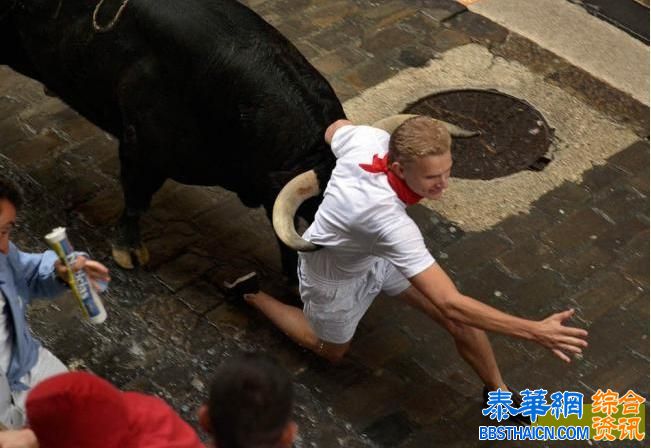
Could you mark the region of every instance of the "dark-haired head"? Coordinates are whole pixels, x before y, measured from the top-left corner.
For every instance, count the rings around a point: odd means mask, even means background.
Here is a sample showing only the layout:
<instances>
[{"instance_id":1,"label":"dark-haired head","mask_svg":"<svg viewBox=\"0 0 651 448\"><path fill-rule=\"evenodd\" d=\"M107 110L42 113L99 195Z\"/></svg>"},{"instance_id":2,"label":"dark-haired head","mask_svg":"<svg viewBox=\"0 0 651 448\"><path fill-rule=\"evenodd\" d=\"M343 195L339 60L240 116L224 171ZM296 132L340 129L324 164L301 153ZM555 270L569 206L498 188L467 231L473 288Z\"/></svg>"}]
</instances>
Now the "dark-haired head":
<instances>
[{"instance_id":1,"label":"dark-haired head","mask_svg":"<svg viewBox=\"0 0 651 448\"><path fill-rule=\"evenodd\" d=\"M22 207L23 201L22 191L18 185L8 178L4 178L0 177L0 200L5 199L9 201L15 208L17 210Z\"/></svg>"},{"instance_id":2,"label":"dark-haired head","mask_svg":"<svg viewBox=\"0 0 651 448\"><path fill-rule=\"evenodd\" d=\"M296 434L296 426L292 419L293 397L293 385L288 373L270 358L257 354L247 354L226 360L217 370L211 387L209 401L200 411L200 421L203 427L213 435L217 448L271 448L290 447Z\"/></svg>"}]
</instances>

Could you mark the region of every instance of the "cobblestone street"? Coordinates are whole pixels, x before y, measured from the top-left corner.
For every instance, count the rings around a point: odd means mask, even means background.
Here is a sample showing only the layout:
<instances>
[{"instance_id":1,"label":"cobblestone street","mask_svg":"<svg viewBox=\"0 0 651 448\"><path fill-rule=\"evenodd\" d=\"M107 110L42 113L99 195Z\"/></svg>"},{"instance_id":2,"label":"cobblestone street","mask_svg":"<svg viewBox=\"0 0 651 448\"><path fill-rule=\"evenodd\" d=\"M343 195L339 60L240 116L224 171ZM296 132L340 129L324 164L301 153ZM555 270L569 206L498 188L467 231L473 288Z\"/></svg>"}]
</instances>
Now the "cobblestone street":
<instances>
[{"instance_id":1,"label":"cobblestone street","mask_svg":"<svg viewBox=\"0 0 651 448\"><path fill-rule=\"evenodd\" d=\"M212 372L222 360L242 350L261 350L278 358L295 377L300 447L478 447L477 428L481 423L481 382L459 357L448 333L406 305L380 295L360 324L350 353L341 365L331 366L291 342L251 308L224 300L222 281L255 269L262 274L263 288L293 304L298 300L284 283L275 237L263 209L247 209L235 195L218 187L184 186L169 180L157 194L141 225L152 258L149 267L123 271L112 262L107 239L122 209L117 140L79 116L57 98L44 95L42 85L0 65L0 167L25 187L27 199L14 240L24 250L45 250L43 236L56 226L66 226L74 246L110 266L113 279L104 300L110 318L100 327L84 323L71 296L33 305L30 319L35 332L48 348L70 366L88 368L122 388L159 394L196 426L195 412L206 397ZM590 397L597 389L632 390L649 399L649 106L517 33L449 0L329 0L247 0L247 4L286 35L329 80L348 111L376 107L359 96L407 71L420 69L466 50L488 53L493 65L515 67L571 99L567 107L581 107L626 138L621 144L602 141L604 149L554 182L540 175L541 193L524 206L509 208L510 197L497 196L493 222L456 220L456 211L428 204L412 206L409 211L423 232L432 253L464 293L510 313L536 320L573 306L578 311L573 323L590 330L589 348L568 366L537 345L496 335L490 335L505 379L515 389L577 390ZM558 129L553 145L558 156L548 166L571 164L570 154L593 148L554 124ZM564 121L551 107L539 108L551 123ZM501 178L470 185L503 185ZM403 99L406 105L420 99L416 96ZM629 442L614 446L646 446Z\"/></svg>"}]
</instances>

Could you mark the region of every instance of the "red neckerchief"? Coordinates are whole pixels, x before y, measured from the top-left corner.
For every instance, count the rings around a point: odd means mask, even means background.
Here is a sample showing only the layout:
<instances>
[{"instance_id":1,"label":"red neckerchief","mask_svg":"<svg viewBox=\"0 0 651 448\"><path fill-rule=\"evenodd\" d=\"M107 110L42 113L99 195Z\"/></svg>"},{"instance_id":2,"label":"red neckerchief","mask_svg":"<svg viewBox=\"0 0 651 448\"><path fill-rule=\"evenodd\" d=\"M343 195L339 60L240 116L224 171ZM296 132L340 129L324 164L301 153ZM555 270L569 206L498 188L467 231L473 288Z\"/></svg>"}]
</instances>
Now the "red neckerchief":
<instances>
[{"instance_id":1,"label":"red neckerchief","mask_svg":"<svg viewBox=\"0 0 651 448\"><path fill-rule=\"evenodd\" d=\"M364 170L371 173L385 173L387 176L389 185L396 193L400 200L401 200L408 205L412 205L420 201L422 197L409 188L407 184L392 171L388 168L388 152L382 159L376 153L373 157L373 160L371 164L358 164Z\"/></svg>"}]
</instances>

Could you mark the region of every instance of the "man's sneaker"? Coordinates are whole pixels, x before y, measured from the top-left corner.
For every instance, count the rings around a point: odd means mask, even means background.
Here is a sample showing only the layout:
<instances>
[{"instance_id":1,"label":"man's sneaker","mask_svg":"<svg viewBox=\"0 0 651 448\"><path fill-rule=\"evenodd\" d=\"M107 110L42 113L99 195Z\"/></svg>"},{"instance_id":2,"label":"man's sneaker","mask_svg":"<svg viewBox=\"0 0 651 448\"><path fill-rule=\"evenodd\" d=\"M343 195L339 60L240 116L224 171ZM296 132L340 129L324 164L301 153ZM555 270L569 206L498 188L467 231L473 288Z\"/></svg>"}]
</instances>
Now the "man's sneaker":
<instances>
[{"instance_id":1,"label":"man's sneaker","mask_svg":"<svg viewBox=\"0 0 651 448\"><path fill-rule=\"evenodd\" d=\"M231 283L224 281L224 285L228 296L235 298L242 298L246 294L251 294L259 292L259 278L256 272L251 272L236 279Z\"/></svg>"},{"instance_id":2,"label":"man's sneaker","mask_svg":"<svg viewBox=\"0 0 651 448\"><path fill-rule=\"evenodd\" d=\"M519 414L517 415L512 415L502 422L507 422L511 423L515 425L524 426L531 426L531 419L528 417ZM509 392L511 392L512 406L515 408L520 408L522 404L522 398L519 393L508 388ZM483 389L483 407L484 409L488 407L488 393L493 391L485 386Z\"/></svg>"}]
</instances>

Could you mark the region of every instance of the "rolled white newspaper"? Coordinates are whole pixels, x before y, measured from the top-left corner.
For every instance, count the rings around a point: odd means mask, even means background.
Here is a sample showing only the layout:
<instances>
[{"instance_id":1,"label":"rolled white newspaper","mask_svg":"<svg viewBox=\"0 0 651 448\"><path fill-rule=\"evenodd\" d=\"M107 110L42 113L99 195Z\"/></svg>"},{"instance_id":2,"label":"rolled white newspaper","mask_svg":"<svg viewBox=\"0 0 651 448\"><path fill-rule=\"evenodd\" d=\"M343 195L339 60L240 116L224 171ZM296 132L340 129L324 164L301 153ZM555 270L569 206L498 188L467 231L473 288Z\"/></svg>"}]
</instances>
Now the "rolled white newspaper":
<instances>
[{"instance_id":1,"label":"rolled white newspaper","mask_svg":"<svg viewBox=\"0 0 651 448\"><path fill-rule=\"evenodd\" d=\"M93 287L87 275L83 269L73 272L72 268L76 258L73 248L67 237L66 230L64 227L57 227L45 236L45 240L55 252L68 269L69 277L68 283L84 314L92 323L97 324L104 322L107 317L107 313L97 292Z\"/></svg>"}]
</instances>

